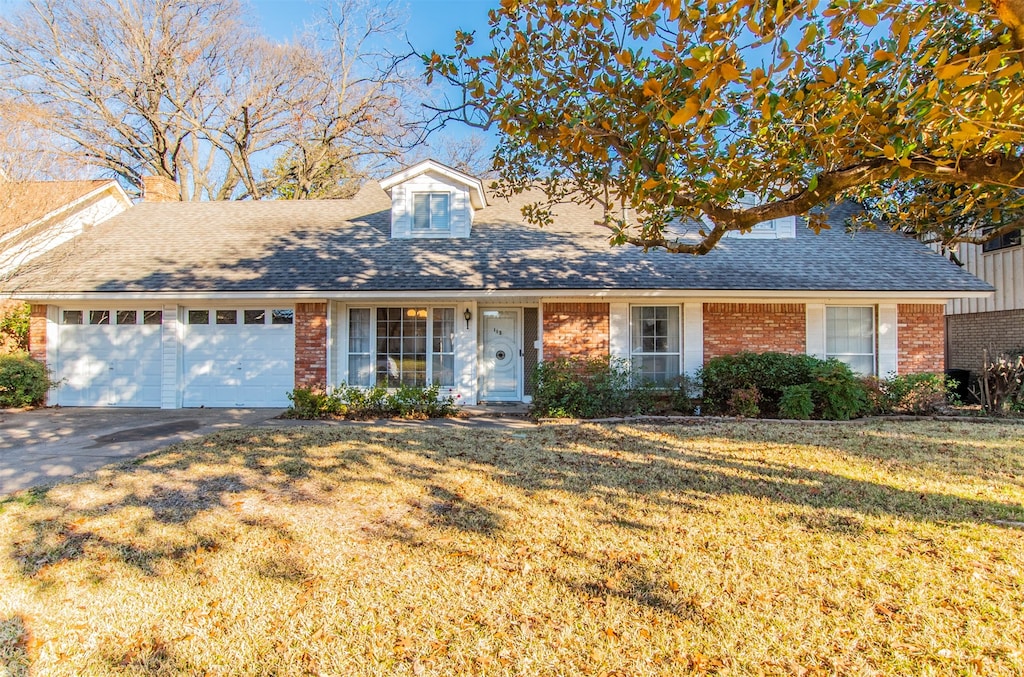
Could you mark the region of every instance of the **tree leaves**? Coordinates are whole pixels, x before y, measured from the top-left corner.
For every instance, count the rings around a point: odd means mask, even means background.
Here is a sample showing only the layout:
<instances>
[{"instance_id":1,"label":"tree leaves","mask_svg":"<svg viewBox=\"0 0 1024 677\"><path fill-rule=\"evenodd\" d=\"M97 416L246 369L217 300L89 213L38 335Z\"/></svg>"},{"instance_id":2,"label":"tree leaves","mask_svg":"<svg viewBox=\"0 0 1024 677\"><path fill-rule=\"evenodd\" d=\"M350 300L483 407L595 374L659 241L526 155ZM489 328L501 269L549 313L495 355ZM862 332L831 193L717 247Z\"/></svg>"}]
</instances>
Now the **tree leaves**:
<instances>
[{"instance_id":1,"label":"tree leaves","mask_svg":"<svg viewBox=\"0 0 1024 677\"><path fill-rule=\"evenodd\" d=\"M891 182L954 184L968 195L989 195L996 185L1011 204L1022 199L1013 189L1024 187L1024 66L1006 22L989 6L907 0L899 3L855 1L841 4L735 1L712 6L650 0L638 4L621 0L553 0L542 5L518 4L515 13L494 12L491 51L480 57L485 65L464 83L469 99L451 110L472 111L484 125L496 124L503 132L497 155L506 184L516 191L542 180L549 195L536 212L548 219L560 200L583 200L601 208L613 242L705 254L729 231L751 229L758 220L795 215L836 199L892 195ZM944 218L931 219L925 208L884 211L892 224L927 232ZM665 226L682 218L710 222L699 242L680 243L665 235ZM429 71L459 73L467 61L449 56ZM743 194L758 195L765 203L755 210L735 209ZM960 197L961 206L983 210L984 200ZM525 33L532 20L548 22L544 32ZM798 190L812 176L814 188ZM505 46L524 44L515 54Z\"/></svg>"}]
</instances>

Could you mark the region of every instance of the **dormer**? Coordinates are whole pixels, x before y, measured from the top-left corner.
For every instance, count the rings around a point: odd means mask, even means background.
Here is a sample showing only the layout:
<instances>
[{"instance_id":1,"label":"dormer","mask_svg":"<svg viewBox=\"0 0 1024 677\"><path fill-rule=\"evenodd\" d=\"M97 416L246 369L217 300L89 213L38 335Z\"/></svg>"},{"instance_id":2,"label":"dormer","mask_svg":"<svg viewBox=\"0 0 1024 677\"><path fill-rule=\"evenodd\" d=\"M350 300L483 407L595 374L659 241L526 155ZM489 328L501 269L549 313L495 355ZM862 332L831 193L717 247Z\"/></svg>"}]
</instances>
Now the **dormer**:
<instances>
[{"instance_id":1,"label":"dormer","mask_svg":"<svg viewBox=\"0 0 1024 677\"><path fill-rule=\"evenodd\" d=\"M733 237L755 239L791 239L796 237L796 216L789 216L776 219L764 221L755 225L749 232L743 233L736 231L729 232L726 237ZM755 207L763 202L748 192L744 197L737 199L738 206L744 209Z\"/></svg>"},{"instance_id":2,"label":"dormer","mask_svg":"<svg viewBox=\"0 0 1024 677\"><path fill-rule=\"evenodd\" d=\"M384 179L379 183L391 198L391 237L400 239L417 238L469 238L475 211L487 205L483 183L478 179L435 161L427 159Z\"/></svg>"}]
</instances>

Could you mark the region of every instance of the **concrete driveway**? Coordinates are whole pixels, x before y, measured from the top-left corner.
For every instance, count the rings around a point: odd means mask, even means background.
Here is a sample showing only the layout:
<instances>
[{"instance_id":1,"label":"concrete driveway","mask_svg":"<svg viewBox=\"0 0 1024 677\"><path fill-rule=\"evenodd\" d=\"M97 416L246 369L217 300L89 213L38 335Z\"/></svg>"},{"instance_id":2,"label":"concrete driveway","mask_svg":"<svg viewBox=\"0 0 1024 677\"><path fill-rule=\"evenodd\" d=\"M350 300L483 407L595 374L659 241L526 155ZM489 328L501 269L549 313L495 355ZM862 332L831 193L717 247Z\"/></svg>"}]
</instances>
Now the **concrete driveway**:
<instances>
[{"instance_id":1,"label":"concrete driveway","mask_svg":"<svg viewBox=\"0 0 1024 677\"><path fill-rule=\"evenodd\" d=\"M176 410L92 408L53 408L28 411L0 411L0 496L33 486L51 484L74 475L150 452L172 443L233 427L275 425L282 409L182 409Z\"/></svg>"},{"instance_id":2,"label":"concrete driveway","mask_svg":"<svg viewBox=\"0 0 1024 677\"><path fill-rule=\"evenodd\" d=\"M220 430L241 427L282 427L328 425L383 425L400 427L429 426L486 428L533 428L535 424L520 417L525 408L493 406L465 409L470 418L421 421L302 421L277 419L283 409L181 409L175 410L104 408L54 408L25 411L0 410L0 496L31 487L56 483L72 476L154 451L173 443L192 439Z\"/></svg>"}]
</instances>

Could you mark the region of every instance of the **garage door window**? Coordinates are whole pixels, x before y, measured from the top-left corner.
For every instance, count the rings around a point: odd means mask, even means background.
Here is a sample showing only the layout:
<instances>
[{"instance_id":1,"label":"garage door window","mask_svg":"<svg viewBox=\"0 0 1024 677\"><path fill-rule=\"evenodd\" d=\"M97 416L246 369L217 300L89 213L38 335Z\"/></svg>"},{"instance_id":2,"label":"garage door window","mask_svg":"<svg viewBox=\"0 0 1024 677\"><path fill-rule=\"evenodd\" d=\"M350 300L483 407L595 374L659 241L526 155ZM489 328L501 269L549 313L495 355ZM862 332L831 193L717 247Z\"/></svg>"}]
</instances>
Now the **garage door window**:
<instances>
[{"instance_id":1,"label":"garage door window","mask_svg":"<svg viewBox=\"0 0 1024 677\"><path fill-rule=\"evenodd\" d=\"M94 325L110 325L110 311L102 310L91 310L89 313L89 324Z\"/></svg>"},{"instance_id":2,"label":"garage door window","mask_svg":"<svg viewBox=\"0 0 1024 677\"><path fill-rule=\"evenodd\" d=\"M230 325L237 324L238 312L237 310L216 310L216 323L219 325Z\"/></svg>"},{"instance_id":3,"label":"garage door window","mask_svg":"<svg viewBox=\"0 0 1024 677\"><path fill-rule=\"evenodd\" d=\"M158 325L162 324L162 310L147 310L143 312L143 324L148 325Z\"/></svg>"},{"instance_id":4,"label":"garage door window","mask_svg":"<svg viewBox=\"0 0 1024 677\"><path fill-rule=\"evenodd\" d=\"M272 311L272 324L277 325L289 325L293 324L294 318L294 311L290 309L276 309Z\"/></svg>"},{"instance_id":5,"label":"garage door window","mask_svg":"<svg viewBox=\"0 0 1024 677\"><path fill-rule=\"evenodd\" d=\"M209 310L189 310L187 314L188 324L195 325L202 325L209 324Z\"/></svg>"},{"instance_id":6,"label":"garage door window","mask_svg":"<svg viewBox=\"0 0 1024 677\"><path fill-rule=\"evenodd\" d=\"M132 325L137 324L137 311L133 310L126 311L124 310L116 311L117 325Z\"/></svg>"},{"instance_id":7,"label":"garage door window","mask_svg":"<svg viewBox=\"0 0 1024 677\"><path fill-rule=\"evenodd\" d=\"M244 310L244 324L249 325L260 325L265 324L266 311L261 309L262 310Z\"/></svg>"},{"instance_id":8,"label":"garage door window","mask_svg":"<svg viewBox=\"0 0 1024 677\"><path fill-rule=\"evenodd\" d=\"M66 325L79 325L83 324L83 311L79 310L64 310L62 314L62 323Z\"/></svg>"}]
</instances>

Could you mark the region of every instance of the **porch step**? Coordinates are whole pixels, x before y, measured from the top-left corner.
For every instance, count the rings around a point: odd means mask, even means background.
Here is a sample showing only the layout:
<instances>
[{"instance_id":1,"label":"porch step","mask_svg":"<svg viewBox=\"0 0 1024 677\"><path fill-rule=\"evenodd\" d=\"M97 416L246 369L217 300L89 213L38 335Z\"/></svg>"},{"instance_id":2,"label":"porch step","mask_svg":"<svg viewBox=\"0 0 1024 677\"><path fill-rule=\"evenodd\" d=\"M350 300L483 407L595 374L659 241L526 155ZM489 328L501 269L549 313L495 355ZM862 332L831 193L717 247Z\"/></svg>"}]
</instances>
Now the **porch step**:
<instances>
[{"instance_id":1,"label":"porch step","mask_svg":"<svg viewBox=\"0 0 1024 677\"><path fill-rule=\"evenodd\" d=\"M461 406L462 414L468 417L501 418L528 418L530 410L530 405L524 403L517 402L513 403L483 403L472 406Z\"/></svg>"}]
</instances>

